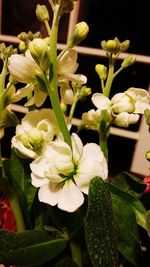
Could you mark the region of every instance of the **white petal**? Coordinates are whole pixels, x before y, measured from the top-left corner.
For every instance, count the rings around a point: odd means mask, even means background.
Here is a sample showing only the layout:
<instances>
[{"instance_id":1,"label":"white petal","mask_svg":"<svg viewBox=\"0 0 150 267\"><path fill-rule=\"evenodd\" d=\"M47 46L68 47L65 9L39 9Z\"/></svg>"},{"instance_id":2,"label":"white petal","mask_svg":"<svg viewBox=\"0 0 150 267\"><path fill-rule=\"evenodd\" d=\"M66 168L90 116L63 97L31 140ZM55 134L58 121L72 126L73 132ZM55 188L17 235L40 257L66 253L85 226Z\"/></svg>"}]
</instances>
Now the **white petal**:
<instances>
[{"instance_id":1,"label":"white petal","mask_svg":"<svg viewBox=\"0 0 150 267\"><path fill-rule=\"evenodd\" d=\"M12 148L15 148L20 155L22 155L22 157L26 157L34 159L35 157L36 159L37 154L33 151L25 147L20 141L16 139L16 136L14 136L11 141L12 145Z\"/></svg>"},{"instance_id":2,"label":"white petal","mask_svg":"<svg viewBox=\"0 0 150 267\"><path fill-rule=\"evenodd\" d=\"M59 183L55 184L50 182L46 184L41 187L40 188L38 194L39 199L40 201L48 204L52 206L54 206L58 203L61 191L62 191L63 184L61 183Z\"/></svg>"},{"instance_id":3,"label":"white petal","mask_svg":"<svg viewBox=\"0 0 150 267\"><path fill-rule=\"evenodd\" d=\"M110 108L111 102L107 97L102 94L98 93L96 93L92 95L92 101L94 105L98 108L102 110L106 110Z\"/></svg>"},{"instance_id":4,"label":"white petal","mask_svg":"<svg viewBox=\"0 0 150 267\"><path fill-rule=\"evenodd\" d=\"M31 172L32 170L33 174L38 176L41 177L45 178L45 172L48 168L49 164L49 159L45 157L41 156L39 157L30 164Z\"/></svg>"},{"instance_id":5,"label":"white petal","mask_svg":"<svg viewBox=\"0 0 150 267\"><path fill-rule=\"evenodd\" d=\"M44 177L37 176L32 173L31 174L31 181L32 185L36 187L40 187L48 183L49 182L47 178L42 178Z\"/></svg>"},{"instance_id":6,"label":"white petal","mask_svg":"<svg viewBox=\"0 0 150 267\"><path fill-rule=\"evenodd\" d=\"M93 143L91 143L84 146L83 155L81 160L79 164L76 176L74 176L75 181L77 185L81 190L83 192L87 194L88 194L89 182L90 184L91 179L97 176L101 177L102 179L106 179L108 175L108 169L107 162L103 154L103 153L98 145Z\"/></svg>"},{"instance_id":7,"label":"white petal","mask_svg":"<svg viewBox=\"0 0 150 267\"><path fill-rule=\"evenodd\" d=\"M76 82L80 84L85 84L87 81L87 77L81 74L73 74L69 73L69 74L64 73L64 77L68 80Z\"/></svg>"},{"instance_id":8,"label":"white petal","mask_svg":"<svg viewBox=\"0 0 150 267\"><path fill-rule=\"evenodd\" d=\"M69 180L67 181L66 181L61 192L60 197L58 203L58 208L59 208L65 211L69 212L73 212L75 211L83 204L84 200L83 194L81 192L75 184L70 180Z\"/></svg>"},{"instance_id":9,"label":"white petal","mask_svg":"<svg viewBox=\"0 0 150 267\"><path fill-rule=\"evenodd\" d=\"M117 116L114 122L115 125L123 127L129 127L129 124L133 124L137 123L138 119L139 119L139 115L137 114L130 114L126 112L123 112L118 115Z\"/></svg>"},{"instance_id":10,"label":"white petal","mask_svg":"<svg viewBox=\"0 0 150 267\"><path fill-rule=\"evenodd\" d=\"M71 139L72 137L72 144L73 154L73 158L77 164L77 162L78 162L82 155L83 149L83 145L81 140L78 136L77 134L73 133Z\"/></svg>"}]
</instances>

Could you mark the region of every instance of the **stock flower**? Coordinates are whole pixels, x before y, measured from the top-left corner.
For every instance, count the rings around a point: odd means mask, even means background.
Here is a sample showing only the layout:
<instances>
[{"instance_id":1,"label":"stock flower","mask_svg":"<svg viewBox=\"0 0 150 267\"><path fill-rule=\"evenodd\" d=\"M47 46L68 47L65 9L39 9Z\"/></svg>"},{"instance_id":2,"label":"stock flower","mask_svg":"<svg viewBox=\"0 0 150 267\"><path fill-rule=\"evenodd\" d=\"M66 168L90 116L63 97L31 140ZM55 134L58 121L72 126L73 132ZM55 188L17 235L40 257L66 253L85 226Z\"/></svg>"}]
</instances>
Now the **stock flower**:
<instances>
[{"instance_id":1,"label":"stock flower","mask_svg":"<svg viewBox=\"0 0 150 267\"><path fill-rule=\"evenodd\" d=\"M93 94L92 99L93 104L99 109L109 111L115 119L113 123L119 126L126 127L130 126L128 125L130 124L134 124L138 121L139 117L138 113L139 114L143 114L145 109L150 107L150 96L148 92L146 90L138 88L131 87L123 93L118 93L113 96L111 100L102 94L98 93Z\"/></svg>"},{"instance_id":2,"label":"stock flower","mask_svg":"<svg viewBox=\"0 0 150 267\"><path fill-rule=\"evenodd\" d=\"M87 82L87 77L81 74L74 74L76 71L78 67L77 58L77 52L73 49L69 49L62 55L58 61L57 69L58 71L58 80L59 84L62 83L68 83L68 81L72 81L76 82L80 84L83 84Z\"/></svg>"},{"instance_id":3,"label":"stock flower","mask_svg":"<svg viewBox=\"0 0 150 267\"><path fill-rule=\"evenodd\" d=\"M76 134L72 134L72 151L68 144L63 141L53 141L48 144L47 145L43 155L39 157L30 164L31 169L32 173L31 176L33 185L40 188L38 193L39 199L42 202L49 204L53 206L58 205L58 208L69 212L73 212L79 208L83 204L84 200L83 193L88 194L88 190L89 184L92 178L96 176L100 176L101 178L106 179L108 174L107 163L102 151L98 145L93 143L88 143L84 147L80 139Z\"/></svg>"},{"instance_id":4,"label":"stock flower","mask_svg":"<svg viewBox=\"0 0 150 267\"><path fill-rule=\"evenodd\" d=\"M16 134L12 139L12 148L14 148L22 157L26 157L35 158L42 153L46 143L52 140L53 140L54 136L58 133L58 129L56 121L53 110L49 109L42 109L39 111L37 110L28 112L22 120L21 124L16 126Z\"/></svg>"},{"instance_id":5,"label":"stock flower","mask_svg":"<svg viewBox=\"0 0 150 267\"><path fill-rule=\"evenodd\" d=\"M25 56L16 54L11 56L9 59L9 62L8 67L9 71L14 77L18 82L25 83L30 83L35 82L36 76L42 76L42 72L40 68L31 55L29 50L27 50L25 54Z\"/></svg>"}]
</instances>

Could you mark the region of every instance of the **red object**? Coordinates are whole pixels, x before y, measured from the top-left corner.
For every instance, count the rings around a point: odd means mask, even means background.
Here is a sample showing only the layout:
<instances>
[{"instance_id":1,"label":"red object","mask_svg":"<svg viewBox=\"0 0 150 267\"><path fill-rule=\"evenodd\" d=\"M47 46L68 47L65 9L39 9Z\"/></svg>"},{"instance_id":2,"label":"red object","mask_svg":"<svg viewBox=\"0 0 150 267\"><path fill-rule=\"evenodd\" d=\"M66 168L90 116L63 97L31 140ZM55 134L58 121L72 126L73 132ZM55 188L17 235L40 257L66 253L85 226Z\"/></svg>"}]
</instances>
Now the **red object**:
<instances>
[{"instance_id":1,"label":"red object","mask_svg":"<svg viewBox=\"0 0 150 267\"><path fill-rule=\"evenodd\" d=\"M146 193L150 192L150 176L146 176L143 180L143 181L147 186L144 192Z\"/></svg>"},{"instance_id":2,"label":"red object","mask_svg":"<svg viewBox=\"0 0 150 267\"><path fill-rule=\"evenodd\" d=\"M3 229L12 231L16 231L16 223L14 215L9 203L9 202L6 197L2 189L0 189L0 229Z\"/></svg>"}]
</instances>

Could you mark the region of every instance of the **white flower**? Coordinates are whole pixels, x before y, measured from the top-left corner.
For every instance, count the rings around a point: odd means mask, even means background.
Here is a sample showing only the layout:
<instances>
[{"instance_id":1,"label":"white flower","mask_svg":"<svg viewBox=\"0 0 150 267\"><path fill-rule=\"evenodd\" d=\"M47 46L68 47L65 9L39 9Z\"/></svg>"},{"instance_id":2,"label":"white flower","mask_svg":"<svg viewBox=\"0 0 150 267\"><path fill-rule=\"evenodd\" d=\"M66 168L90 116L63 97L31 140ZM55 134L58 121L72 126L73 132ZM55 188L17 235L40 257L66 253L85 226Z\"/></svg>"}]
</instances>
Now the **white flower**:
<instances>
[{"instance_id":1,"label":"white flower","mask_svg":"<svg viewBox=\"0 0 150 267\"><path fill-rule=\"evenodd\" d=\"M32 180L32 184L36 187L39 187L39 191L38 195L40 201L49 204L53 206L58 204L58 208L68 212L73 212L79 208L83 204L84 200L83 193L88 194L88 191L90 180L96 176L100 176L101 178L106 179L108 174L108 170L107 163L102 151L98 145L94 143L88 143L84 147L80 139L76 134L72 134L72 149L63 141L53 141L47 144L46 149L43 155L34 160L30 165L32 172L31 176Z\"/></svg>"},{"instance_id":2,"label":"white flower","mask_svg":"<svg viewBox=\"0 0 150 267\"><path fill-rule=\"evenodd\" d=\"M124 127L128 127L130 123L131 124L135 124L138 121L139 117L138 113L139 114L143 114L146 108L150 109L150 96L148 92L146 90L138 88L134 88L132 87L127 90L123 93L118 93L113 96L111 100L102 94L98 93L93 94L92 99L93 104L99 109L103 110L107 110L107 114L111 114L115 119L113 123L117 125L118 126Z\"/></svg>"},{"instance_id":3,"label":"white flower","mask_svg":"<svg viewBox=\"0 0 150 267\"><path fill-rule=\"evenodd\" d=\"M135 108L134 113L136 113L143 114L145 109L150 109L150 96L148 91L144 90L145 89L130 87L132 88L130 88L126 91L127 95L128 93L130 94L134 94L135 98Z\"/></svg>"},{"instance_id":4,"label":"white flower","mask_svg":"<svg viewBox=\"0 0 150 267\"><path fill-rule=\"evenodd\" d=\"M42 153L45 147L45 144L50 141L53 140L54 136L58 133L58 128L54 114L54 112L50 109L42 109L39 111L37 110L28 112L22 120L21 124L16 126L16 134L12 139L12 147L15 148L18 153L24 157L36 158L36 157Z\"/></svg>"},{"instance_id":5,"label":"white flower","mask_svg":"<svg viewBox=\"0 0 150 267\"><path fill-rule=\"evenodd\" d=\"M8 64L8 67L9 71L14 77L18 82L27 83L29 83L34 82L35 78L35 76L41 76L42 74L42 72L40 68L33 58L32 57L29 51L30 50L27 50L25 56L16 54L10 56Z\"/></svg>"},{"instance_id":6,"label":"white flower","mask_svg":"<svg viewBox=\"0 0 150 267\"><path fill-rule=\"evenodd\" d=\"M126 112L121 112L123 113L118 114L115 119L114 122L115 125L122 127L129 127L130 124L134 124L137 123L138 119L139 121L139 114L130 114Z\"/></svg>"},{"instance_id":7,"label":"white flower","mask_svg":"<svg viewBox=\"0 0 150 267\"><path fill-rule=\"evenodd\" d=\"M63 56L62 55L58 61L57 69L58 71L58 82L60 83L65 82L72 81L76 82L80 84L83 84L87 82L87 77L81 74L74 74L76 71L78 67L77 58L77 53L75 50L71 49L70 49L66 51Z\"/></svg>"}]
</instances>

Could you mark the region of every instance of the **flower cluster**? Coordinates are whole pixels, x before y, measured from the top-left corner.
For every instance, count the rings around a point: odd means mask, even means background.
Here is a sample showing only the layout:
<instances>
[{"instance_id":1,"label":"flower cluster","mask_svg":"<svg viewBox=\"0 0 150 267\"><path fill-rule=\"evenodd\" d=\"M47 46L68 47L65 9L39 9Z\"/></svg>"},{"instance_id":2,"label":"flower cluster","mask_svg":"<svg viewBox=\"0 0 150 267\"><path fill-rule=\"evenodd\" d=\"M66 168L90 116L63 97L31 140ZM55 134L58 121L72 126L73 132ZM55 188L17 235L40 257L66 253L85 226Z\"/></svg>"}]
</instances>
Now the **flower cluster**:
<instances>
[{"instance_id":1,"label":"flower cluster","mask_svg":"<svg viewBox=\"0 0 150 267\"><path fill-rule=\"evenodd\" d=\"M78 67L76 45L86 38L90 28L84 21L76 24L72 34L68 39L66 46L61 52L57 52L57 38L60 19L64 13L70 12L73 8L75 0L48 0L53 13L52 24L49 23L49 11L45 5L37 5L36 12L37 19L46 25L48 36L43 38L40 33L23 32L18 36L20 40L18 50L4 44L0 44L0 58L2 62L2 70L0 76L0 141L3 141L6 127L15 127L15 134L11 140L11 151L10 159L3 159L3 152L0 145L0 183L5 191L6 199L0 199L0 228L19 232L0 231L0 236L5 241L0 250L0 262L10 265L21 266L40 266L46 262L51 266L64 266L95 267L116 267L123 266L120 258L138 267L138 252L142 253L140 239L138 235L138 224L149 236L150 216L140 198L149 190L149 178L144 178L144 183L137 177L125 172L110 178L109 167L108 139L110 134L110 128L113 124L117 126L126 128L138 122L141 114L145 114L148 126L150 123L150 94L144 89L131 87L120 93L113 94L113 81L119 73L134 63L136 59L131 55L126 56L117 70L115 64L122 52L126 52L130 45L130 41L126 40L122 42L116 37L112 40L103 40L100 44L108 59L108 67L97 63L95 70L101 81L101 91L94 93L88 86L88 80L86 76L77 72ZM73 122L78 102L89 97L94 108L82 113L80 125L75 129ZM86 131L86 129L96 130L99 138L99 143L85 143L80 137L80 131ZM28 112L20 119L11 109L11 103L20 102L21 99ZM129 239L125 233L131 228L132 235ZM146 156L149 160L149 151ZM7 221L11 219L11 225Z\"/></svg>"}]
</instances>

